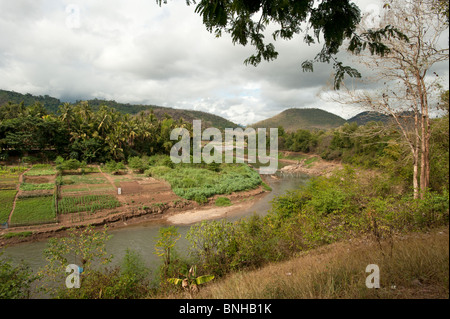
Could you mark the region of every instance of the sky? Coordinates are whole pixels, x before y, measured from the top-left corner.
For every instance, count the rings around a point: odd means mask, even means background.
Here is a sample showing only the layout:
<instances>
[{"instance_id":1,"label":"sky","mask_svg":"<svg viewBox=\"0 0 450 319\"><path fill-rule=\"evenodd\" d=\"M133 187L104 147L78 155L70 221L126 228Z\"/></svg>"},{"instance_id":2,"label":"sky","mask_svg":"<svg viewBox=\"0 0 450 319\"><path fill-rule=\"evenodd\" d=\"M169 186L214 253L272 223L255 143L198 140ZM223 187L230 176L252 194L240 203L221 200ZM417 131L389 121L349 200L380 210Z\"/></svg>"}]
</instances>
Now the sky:
<instances>
[{"instance_id":1,"label":"sky","mask_svg":"<svg viewBox=\"0 0 450 319\"><path fill-rule=\"evenodd\" d=\"M319 51L321 46L307 46L299 36L289 41L278 40L274 43L279 54L278 59L271 62L263 62L257 67L244 65L243 61L255 52L251 46L233 45L228 35L217 38L206 30L201 17L194 12L195 6L187 6L184 0L169 0L167 4L158 6L155 0L66 0L0 0L0 88L26 94L49 95L64 101L86 100L96 98L134 104L147 104L204 111L222 116L236 123L246 125L271 117L288 108L320 108L348 119L362 110L354 106L346 106L321 99L321 93L331 80L332 66L317 64L313 73L304 73L301 68L303 60L312 59ZM374 14L380 10L379 0L355 0L363 12ZM444 86L448 86L448 62L436 69L445 80Z\"/></svg>"}]
</instances>

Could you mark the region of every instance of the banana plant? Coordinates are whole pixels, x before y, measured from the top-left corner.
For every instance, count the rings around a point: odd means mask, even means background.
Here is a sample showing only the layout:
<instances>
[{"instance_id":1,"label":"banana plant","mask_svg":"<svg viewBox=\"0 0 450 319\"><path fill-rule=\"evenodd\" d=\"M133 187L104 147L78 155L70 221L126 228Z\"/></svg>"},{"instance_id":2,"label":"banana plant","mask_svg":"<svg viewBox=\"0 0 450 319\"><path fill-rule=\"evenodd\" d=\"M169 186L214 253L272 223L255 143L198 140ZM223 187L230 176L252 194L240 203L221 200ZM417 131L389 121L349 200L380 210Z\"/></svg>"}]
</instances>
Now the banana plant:
<instances>
[{"instance_id":1,"label":"banana plant","mask_svg":"<svg viewBox=\"0 0 450 319\"><path fill-rule=\"evenodd\" d=\"M184 278L167 278L168 282L177 285L181 285L184 290L189 292L192 299L193 294L197 293L199 290L198 286L208 282L214 279L214 275L206 275L197 277L197 269L195 265L188 270L186 266L180 273Z\"/></svg>"}]
</instances>

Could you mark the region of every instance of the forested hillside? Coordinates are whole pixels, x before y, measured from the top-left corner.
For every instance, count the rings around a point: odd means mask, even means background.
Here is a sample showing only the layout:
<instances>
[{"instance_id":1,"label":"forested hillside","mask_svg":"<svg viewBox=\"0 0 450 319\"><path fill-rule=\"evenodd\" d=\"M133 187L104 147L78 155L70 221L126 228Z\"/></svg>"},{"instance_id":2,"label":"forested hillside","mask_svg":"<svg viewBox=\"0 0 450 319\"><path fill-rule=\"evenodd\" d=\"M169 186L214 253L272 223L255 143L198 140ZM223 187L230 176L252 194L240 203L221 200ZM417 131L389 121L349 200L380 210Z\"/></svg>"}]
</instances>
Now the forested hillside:
<instances>
[{"instance_id":1,"label":"forested hillside","mask_svg":"<svg viewBox=\"0 0 450 319\"><path fill-rule=\"evenodd\" d=\"M121 113L135 115L142 111L149 112L153 109L153 113L159 120L164 119L168 115L175 120L184 120L192 123L193 120L201 120L204 127L215 127L220 129L237 127L238 125L222 117L205 112L192 110L178 109L174 108L151 105L120 103L113 100L92 99L86 101L93 111L98 111L103 106L107 106L116 110ZM19 104L23 102L25 106L30 106L36 103L40 103L48 113L56 114L60 105L65 102L47 95L43 96L35 96L28 93L24 94L4 90L0 90L0 106L8 104L10 102L14 104ZM81 100L74 103L69 103L74 105L82 102Z\"/></svg>"}]
</instances>

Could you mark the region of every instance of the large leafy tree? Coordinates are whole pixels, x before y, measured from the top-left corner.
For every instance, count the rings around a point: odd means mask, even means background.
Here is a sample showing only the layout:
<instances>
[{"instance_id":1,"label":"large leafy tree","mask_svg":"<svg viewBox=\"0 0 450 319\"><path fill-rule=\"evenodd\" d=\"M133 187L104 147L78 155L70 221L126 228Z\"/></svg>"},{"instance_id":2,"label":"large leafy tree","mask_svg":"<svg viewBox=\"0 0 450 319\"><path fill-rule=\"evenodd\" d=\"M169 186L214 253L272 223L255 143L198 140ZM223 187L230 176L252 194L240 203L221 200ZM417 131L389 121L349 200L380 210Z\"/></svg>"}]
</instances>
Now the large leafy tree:
<instances>
[{"instance_id":1,"label":"large leafy tree","mask_svg":"<svg viewBox=\"0 0 450 319\"><path fill-rule=\"evenodd\" d=\"M314 58L302 62L303 71L313 71L315 62L332 63L335 70L335 88L339 89L345 75L352 77L362 77L356 69L345 65L336 58L343 45L347 45L347 50L357 53L367 49L371 54L383 56L390 48L383 43L385 39L392 37L405 38L397 29L390 25L380 29L372 29L362 33L356 33L357 27L361 19L361 12L356 4L348 0L323 0L319 1L311 0L201 0L197 2L193 0L186 0L187 5L196 4L195 12L200 15L207 30L213 33L218 37L224 32L230 34L234 44L246 45L251 44L257 52L246 59L244 63L256 66L263 60L270 61L276 59L278 54L273 43L268 43L266 39L266 30L269 25L275 26L275 31L271 34L274 41L280 39L290 40L297 34L302 34L306 44L323 43L322 48ZM158 4L167 3L167 0L156 0Z\"/></svg>"}]
</instances>

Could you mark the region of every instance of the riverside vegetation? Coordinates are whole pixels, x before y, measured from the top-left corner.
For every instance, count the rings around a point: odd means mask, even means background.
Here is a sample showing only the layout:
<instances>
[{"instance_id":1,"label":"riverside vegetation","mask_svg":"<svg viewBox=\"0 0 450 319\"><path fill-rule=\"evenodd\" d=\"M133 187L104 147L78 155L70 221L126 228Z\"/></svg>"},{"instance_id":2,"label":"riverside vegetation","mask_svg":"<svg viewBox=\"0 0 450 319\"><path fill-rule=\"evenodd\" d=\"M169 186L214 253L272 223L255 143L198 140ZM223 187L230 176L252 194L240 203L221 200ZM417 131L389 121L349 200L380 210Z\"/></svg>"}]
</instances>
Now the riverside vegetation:
<instances>
[{"instance_id":1,"label":"riverside vegetation","mask_svg":"<svg viewBox=\"0 0 450 319\"><path fill-rule=\"evenodd\" d=\"M382 147L355 143L351 134L340 135L348 126L322 134L336 141L341 138L347 139L347 144L333 143L335 148L347 156L343 162L353 162L330 176L315 177L304 187L275 198L272 203L272 210L264 217L256 215L233 222L223 220L202 222L191 227L186 236L189 246L187 255L176 251L175 245L180 236L176 227L161 227L156 251L161 258L161 269L150 271L136 251L128 250L121 266L112 267L105 248L108 230L97 231L91 228L73 229L68 239L51 239L46 254L52 276L36 274L24 265L14 266L9 260L1 259L2 285L0 291L4 297L12 295L8 287L22 287L15 290L15 298L27 297L36 293L30 283L53 280L52 296L64 298L141 298L162 297L289 298L314 297L337 298L348 297L355 298L448 297L448 228L449 214L448 173L440 167L448 164L448 116L434 121L433 155L432 188L421 198L414 200L408 178L409 159L397 162L402 150L402 144L389 143ZM195 189L194 194L208 195L215 176L224 175L224 180L238 178L237 173L252 176L245 167L225 164L208 168L207 164L188 164L173 168L166 155L129 159L134 169L159 178L165 178L182 194L190 194L186 190ZM76 255L84 266L83 283L80 289L66 289L64 285L64 256ZM368 291L364 284L365 274L360 275L367 263L367 252L387 270L382 283L383 289ZM215 279L195 294L174 285L174 279L195 265L196 275ZM319 251L334 246L340 254L325 254L323 258L316 257ZM305 267L306 275L283 278L298 273L295 267ZM345 245L349 241L367 243L360 248ZM254 283L257 277L265 284L259 290ZM396 134L382 137L395 142ZM355 127L356 131L374 127L370 123L369 127ZM292 287L293 282L302 284L304 288ZM323 259L328 260L329 268L324 268ZM217 205L225 204L224 200L218 199ZM270 280L265 277L267 273L271 273ZM404 242L405 236L413 239ZM234 285L241 287L237 292Z\"/></svg>"},{"instance_id":2,"label":"riverside vegetation","mask_svg":"<svg viewBox=\"0 0 450 319\"><path fill-rule=\"evenodd\" d=\"M275 198L270 212L263 217L257 215L232 222L223 220L202 222L191 227L186 237L189 244L187 254L176 252L175 245L180 236L175 227L160 229L157 251L161 259L161 269L151 271L136 252L128 250L121 266L112 267L105 246L109 236L106 229L99 231L90 227L70 230L68 238L50 239L45 255L48 265L37 273L24 265L0 257L0 296L4 298L27 298L37 293L36 287L43 287L51 281L50 296L66 298L114 298L191 297L187 292L169 282L169 278L179 278L185 269L196 269L196 277L214 278L197 296L218 296L227 283L242 277L248 283L253 270L277 269L281 272L301 258L306 258L312 267L321 271L311 274L318 282L301 291L289 288L288 281L276 277L266 285L264 297L385 297L403 297L382 289L368 293L360 274L364 269L355 268L361 254L350 249L348 257L337 258L337 272L325 269L319 261L314 262L314 252L332 245L344 245L348 241L367 241L382 265L388 265L393 284L417 292L411 282L420 282L420 287L435 287L437 297L448 297L448 236L449 204L448 184L449 141L447 116L432 120L430 187L420 198L414 199L411 184L412 159L396 130L377 122L361 126L350 124L327 131L302 131L280 134L280 145L284 150L310 152L329 160L338 160L344 163L344 169L331 175L312 178L306 186ZM102 178L90 175L98 170L88 164L98 154L103 161L102 169L113 175L125 169L167 181L179 196L203 202L210 196L254 187L261 184L260 176L243 164L188 164L174 165L166 154L171 144L167 139L170 127L176 124L168 118L162 121L139 115L129 121L105 107L94 113L83 104L64 111L68 114L58 117L41 115L38 106L16 109L17 118L6 119L7 113L2 113L2 133L23 116L29 119L38 114L34 121L49 121L37 128L60 126L72 143L52 144L56 151L62 148L62 153L45 151L49 144L40 145L42 151L35 154L43 159L55 155L62 156L54 159L56 165L6 166L0 172L0 199L3 203L0 214L4 221L14 200L19 174L26 170L25 178L48 176L58 171L65 172L55 178L55 183L103 183ZM48 196L18 198L16 203L19 214L12 216L23 220L51 218L52 190ZM131 135L114 145L108 134L113 134L113 122L103 127L108 116L142 126L142 135ZM81 289L66 289L64 284L66 256L76 256L84 269ZM28 132L25 127L17 132L9 131L1 141L9 143L4 158L32 151L40 142L14 144L12 140ZM91 197L82 202L94 205L116 205L107 198ZM249 298L262 295L249 285L239 292ZM416 236L436 229L443 229L443 240L435 236ZM140 142L153 141L153 150L140 151ZM414 260L423 260L427 262L413 269L406 264ZM400 240L404 236L415 237L410 246ZM144 135L146 124L154 128L153 135ZM81 120L84 111L91 117L92 123ZM91 143L102 145L102 152L90 147ZM217 206L228 205L227 200L217 199ZM41 213L28 216L30 207ZM68 211L76 204L67 199ZM84 174L70 174L74 170L82 170ZM25 163L35 160L25 156ZM336 283L328 287L323 281ZM236 296L229 287L231 299ZM323 293L322 289L329 289L332 293ZM430 250L440 251L439 257ZM31 207L27 201L37 201ZM26 232L15 235L29 236Z\"/></svg>"}]
</instances>

